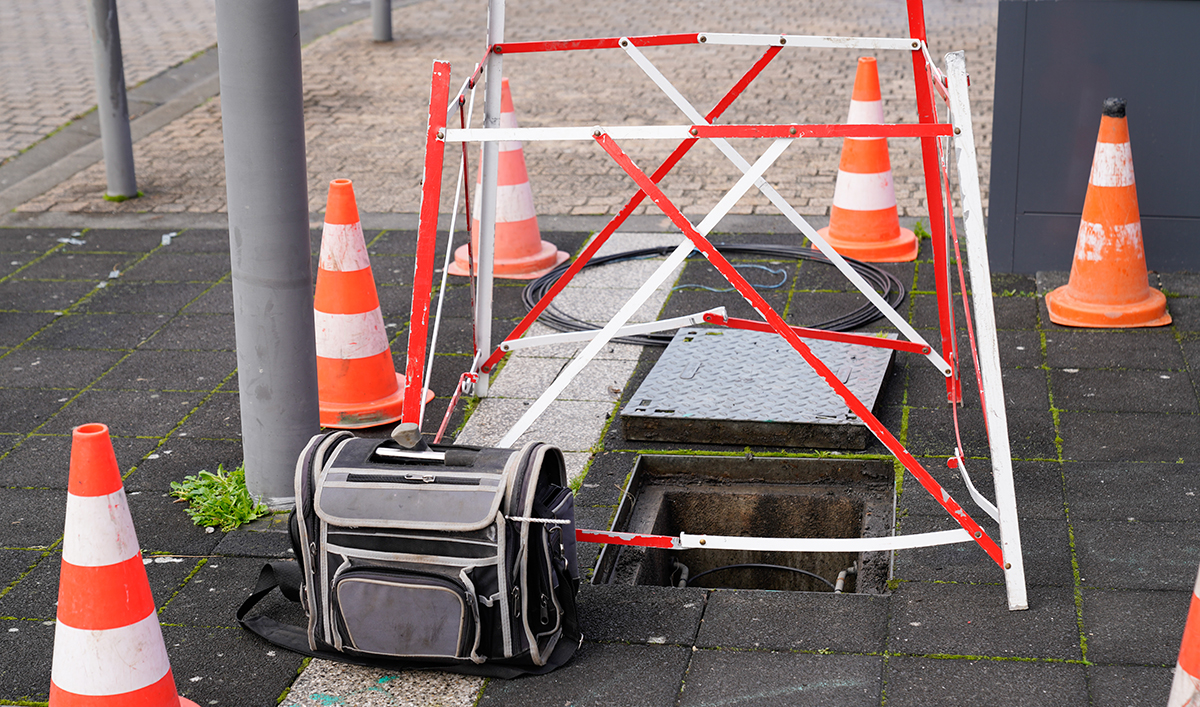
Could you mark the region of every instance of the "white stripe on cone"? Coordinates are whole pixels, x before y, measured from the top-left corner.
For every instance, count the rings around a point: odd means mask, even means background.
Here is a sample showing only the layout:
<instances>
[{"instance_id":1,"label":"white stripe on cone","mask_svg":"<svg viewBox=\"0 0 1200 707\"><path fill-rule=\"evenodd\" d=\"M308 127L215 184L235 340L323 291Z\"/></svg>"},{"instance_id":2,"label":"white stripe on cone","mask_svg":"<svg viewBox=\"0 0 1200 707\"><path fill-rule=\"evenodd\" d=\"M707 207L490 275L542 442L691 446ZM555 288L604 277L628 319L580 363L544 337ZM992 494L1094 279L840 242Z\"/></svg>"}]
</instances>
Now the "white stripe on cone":
<instances>
[{"instance_id":1,"label":"white stripe on cone","mask_svg":"<svg viewBox=\"0 0 1200 707\"><path fill-rule=\"evenodd\" d=\"M314 310L316 333L316 352L319 357L334 359L355 359L371 357L389 350L389 343L381 311L378 307L371 311L357 314L334 314Z\"/></svg>"},{"instance_id":2,"label":"white stripe on cone","mask_svg":"<svg viewBox=\"0 0 1200 707\"><path fill-rule=\"evenodd\" d=\"M104 630L85 630L68 626L59 621L56 626L51 677L55 685L68 692L80 695L118 695L141 689L160 681L171 670L156 612L152 611L147 617L129 626Z\"/></svg>"},{"instance_id":3,"label":"white stripe on cone","mask_svg":"<svg viewBox=\"0 0 1200 707\"><path fill-rule=\"evenodd\" d=\"M360 221L353 224L324 224L320 257L320 268L328 271L341 272L352 272L370 267Z\"/></svg>"},{"instance_id":4,"label":"white stripe on cone","mask_svg":"<svg viewBox=\"0 0 1200 707\"><path fill-rule=\"evenodd\" d=\"M1077 243L1074 257L1078 260L1098 262L1117 253L1122 253L1123 257L1144 258L1140 221L1120 226L1106 227L1100 224L1081 221L1077 239ZM1130 255L1124 255L1123 251L1128 251Z\"/></svg>"},{"instance_id":5,"label":"white stripe on cone","mask_svg":"<svg viewBox=\"0 0 1200 707\"><path fill-rule=\"evenodd\" d=\"M1168 700L1168 707L1197 707L1200 703L1200 675L1191 675L1177 662L1170 694ZM1191 604L1200 601L1200 571L1198 571L1197 578L1193 591L1193 595L1190 600L1189 609L1190 615Z\"/></svg>"},{"instance_id":6,"label":"white stripe on cone","mask_svg":"<svg viewBox=\"0 0 1200 707\"><path fill-rule=\"evenodd\" d=\"M1097 142L1089 182L1093 185L1103 187L1121 187L1134 185L1135 183L1130 144Z\"/></svg>"},{"instance_id":7,"label":"white stripe on cone","mask_svg":"<svg viewBox=\"0 0 1200 707\"><path fill-rule=\"evenodd\" d=\"M847 120L847 124L882 124L884 121L884 114L882 101L863 101L851 100L850 108ZM884 138L872 138L875 139L886 139Z\"/></svg>"},{"instance_id":8,"label":"white stripe on cone","mask_svg":"<svg viewBox=\"0 0 1200 707\"><path fill-rule=\"evenodd\" d=\"M534 218L536 214L534 207L531 184L527 181L516 185L497 186L497 192L496 223L512 223ZM472 218L476 221L480 220L480 199L476 198L472 208ZM477 194L481 187L477 184Z\"/></svg>"},{"instance_id":9,"label":"white stripe on cone","mask_svg":"<svg viewBox=\"0 0 1200 707\"><path fill-rule=\"evenodd\" d=\"M88 567L108 566L129 560L138 554L139 548L125 494L123 488L105 496L85 497L68 493L62 559L75 566Z\"/></svg>"},{"instance_id":10,"label":"white stripe on cone","mask_svg":"<svg viewBox=\"0 0 1200 707\"><path fill-rule=\"evenodd\" d=\"M832 204L843 209L858 211L873 211L896 207L896 203L893 180L891 171L865 174L839 170Z\"/></svg>"}]
</instances>

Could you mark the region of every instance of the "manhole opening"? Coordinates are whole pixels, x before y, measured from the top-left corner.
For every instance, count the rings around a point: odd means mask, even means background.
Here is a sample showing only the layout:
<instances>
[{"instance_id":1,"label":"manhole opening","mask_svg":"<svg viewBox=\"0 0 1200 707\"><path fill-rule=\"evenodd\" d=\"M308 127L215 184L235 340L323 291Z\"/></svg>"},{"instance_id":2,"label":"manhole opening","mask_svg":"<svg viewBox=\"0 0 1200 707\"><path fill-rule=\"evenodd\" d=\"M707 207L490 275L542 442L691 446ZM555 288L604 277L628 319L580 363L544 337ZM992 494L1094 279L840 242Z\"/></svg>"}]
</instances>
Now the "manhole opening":
<instances>
[{"instance_id":1,"label":"manhole opening","mask_svg":"<svg viewBox=\"0 0 1200 707\"><path fill-rule=\"evenodd\" d=\"M847 538L890 535L892 525L891 464L885 461L725 457L643 456L636 462L625 497L613 524L613 530L675 536L681 533L750 537ZM878 593L885 592L889 562L886 552L854 553L779 552L708 549L675 550L608 546L602 551L594 581L601 583L795 591L831 591L841 570L855 568L845 576L843 592Z\"/></svg>"}]
</instances>

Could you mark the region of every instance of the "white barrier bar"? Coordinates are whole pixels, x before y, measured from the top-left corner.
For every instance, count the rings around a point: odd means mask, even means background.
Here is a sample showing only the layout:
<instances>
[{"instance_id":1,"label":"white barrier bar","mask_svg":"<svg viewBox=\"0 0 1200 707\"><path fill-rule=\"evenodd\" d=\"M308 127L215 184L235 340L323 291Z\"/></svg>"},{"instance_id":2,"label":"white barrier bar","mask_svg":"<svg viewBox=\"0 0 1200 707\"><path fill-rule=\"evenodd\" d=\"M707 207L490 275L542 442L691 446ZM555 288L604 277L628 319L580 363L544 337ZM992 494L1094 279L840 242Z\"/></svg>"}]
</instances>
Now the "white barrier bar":
<instances>
[{"instance_id":1,"label":"white barrier bar","mask_svg":"<svg viewBox=\"0 0 1200 707\"><path fill-rule=\"evenodd\" d=\"M521 141L529 142L540 141L574 141L593 140L598 130L617 139L671 139L682 140L691 138L690 125L668 125L666 126L604 126L582 127L542 127L482 129L478 128L450 129L446 131L446 142L476 142Z\"/></svg>"},{"instance_id":2,"label":"white barrier bar","mask_svg":"<svg viewBox=\"0 0 1200 707\"><path fill-rule=\"evenodd\" d=\"M959 543L974 542L969 532L962 528L952 530L896 536L854 538L760 538L732 536L698 535L680 533L680 546L685 549L714 549L752 551L813 552L846 552L851 553L899 550Z\"/></svg>"},{"instance_id":3,"label":"white barrier bar","mask_svg":"<svg viewBox=\"0 0 1200 707\"><path fill-rule=\"evenodd\" d=\"M785 35L718 33L701 33L698 38L701 43L721 45L760 46L779 46L817 48L843 48L873 50L906 50L911 51L922 46L920 40L913 38L891 38Z\"/></svg>"},{"instance_id":4,"label":"white barrier bar","mask_svg":"<svg viewBox=\"0 0 1200 707\"><path fill-rule=\"evenodd\" d=\"M928 342L871 287L860 274L851 267L787 202L765 179L759 178L755 184L759 189L840 271L909 341L920 344L930 351L925 355L946 377L952 373L950 367ZM709 123L645 56L630 42L623 38L620 45L647 75L688 118L698 124ZM710 141L745 174L751 165L724 138L715 138Z\"/></svg>"},{"instance_id":5,"label":"white barrier bar","mask_svg":"<svg viewBox=\"0 0 1200 707\"><path fill-rule=\"evenodd\" d=\"M1004 571L1010 611L1028 608L1006 413L991 289L991 281L967 89L967 78L964 53L960 51L946 55L949 101L954 132L954 143L962 201L963 218L974 313L979 324L977 346L984 399L1000 530L1000 543L1005 563Z\"/></svg>"},{"instance_id":6,"label":"white barrier bar","mask_svg":"<svg viewBox=\"0 0 1200 707\"><path fill-rule=\"evenodd\" d=\"M690 315L640 324L627 325L617 330L615 336L619 337L640 335L678 328L705 324L704 316L711 314L715 314L725 318L726 310L723 306ZM499 347L505 352L545 345L589 341L596 337L602 329L588 330L527 337L503 342Z\"/></svg>"}]
</instances>

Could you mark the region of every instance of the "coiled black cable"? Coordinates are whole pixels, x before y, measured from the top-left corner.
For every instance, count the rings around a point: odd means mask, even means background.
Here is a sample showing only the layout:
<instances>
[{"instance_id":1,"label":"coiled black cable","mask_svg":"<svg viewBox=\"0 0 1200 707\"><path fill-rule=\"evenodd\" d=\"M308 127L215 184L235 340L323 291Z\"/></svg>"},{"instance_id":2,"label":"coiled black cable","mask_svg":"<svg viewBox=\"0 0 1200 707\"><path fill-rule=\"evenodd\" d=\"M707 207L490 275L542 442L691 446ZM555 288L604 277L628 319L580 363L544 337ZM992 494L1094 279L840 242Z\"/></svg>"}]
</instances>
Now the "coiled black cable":
<instances>
[{"instance_id":1,"label":"coiled black cable","mask_svg":"<svg viewBox=\"0 0 1200 707\"><path fill-rule=\"evenodd\" d=\"M753 255L789 260L803 260L832 266L831 262L818 250L806 247L764 244L724 244L714 243L715 247L724 254ZM844 258L849 265L895 309L904 299L907 292L902 283L891 273L864 262L850 258ZM850 331L869 324L883 316L870 301L848 313L808 327L833 331ZM560 309L552 302L537 320L558 331L568 332L595 329L596 325L578 318ZM530 282L521 293L525 310L529 312L570 266L570 262L564 262L545 275ZM669 255L677 246L659 246L594 257L585 265L585 269L627 260ZM674 336L674 332L660 332L651 334L612 338L614 342L646 346L666 346ZM695 250L688 258L704 257Z\"/></svg>"}]
</instances>

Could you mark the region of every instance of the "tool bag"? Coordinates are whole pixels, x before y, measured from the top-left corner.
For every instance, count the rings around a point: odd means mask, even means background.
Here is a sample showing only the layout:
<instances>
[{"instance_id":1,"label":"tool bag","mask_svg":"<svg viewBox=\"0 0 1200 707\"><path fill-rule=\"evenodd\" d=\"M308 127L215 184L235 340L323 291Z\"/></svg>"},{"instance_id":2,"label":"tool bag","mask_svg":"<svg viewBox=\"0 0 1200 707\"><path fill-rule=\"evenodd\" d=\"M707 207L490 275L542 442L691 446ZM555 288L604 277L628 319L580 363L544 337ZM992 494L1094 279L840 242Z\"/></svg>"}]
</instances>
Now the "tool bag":
<instances>
[{"instance_id":1,"label":"tool bag","mask_svg":"<svg viewBox=\"0 0 1200 707\"><path fill-rule=\"evenodd\" d=\"M309 656L387 668L438 668L454 672L506 678L548 672L568 661L581 642L575 603L579 580L575 541L573 494L566 485L564 458L559 448L534 442L519 450L436 445L407 450L391 440L357 438L345 431L315 435L298 458L295 483L296 509L289 520L296 562L275 562L264 567L255 590L236 614L242 626L275 644ZM262 615L247 617L249 610L278 585L287 597L302 604L309 621L306 630Z\"/></svg>"}]
</instances>

